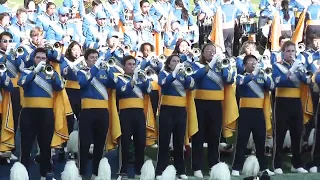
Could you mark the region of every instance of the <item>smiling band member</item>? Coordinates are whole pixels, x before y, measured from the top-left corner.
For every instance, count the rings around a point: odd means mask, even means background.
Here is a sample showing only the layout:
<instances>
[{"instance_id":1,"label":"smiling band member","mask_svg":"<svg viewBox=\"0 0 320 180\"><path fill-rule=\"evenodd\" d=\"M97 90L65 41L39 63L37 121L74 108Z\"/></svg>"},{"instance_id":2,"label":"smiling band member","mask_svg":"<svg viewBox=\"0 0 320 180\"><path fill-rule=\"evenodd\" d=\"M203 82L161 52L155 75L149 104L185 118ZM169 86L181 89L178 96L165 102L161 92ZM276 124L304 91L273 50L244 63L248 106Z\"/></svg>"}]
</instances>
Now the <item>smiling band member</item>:
<instances>
[{"instance_id":1,"label":"smiling band member","mask_svg":"<svg viewBox=\"0 0 320 180\"><path fill-rule=\"evenodd\" d=\"M239 171L242 169L245 158L245 152L247 143L251 132L252 132L255 144L256 149L256 153L259 163L261 170L266 171L270 176L275 174L268 169L267 168L267 162L264 155L265 150L266 128L266 121L264 113L264 106L265 98L269 98L269 96L265 96L265 92L270 93L268 92L274 88L274 84L271 77L267 75L264 71L261 71L261 68L256 57L252 55L246 55L243 60L245 71L244 75L238 75L236 83L239 89L240 102L240 106L237 133L237 140L235 158L233 165L232 176L239 176ZM266 108L270 108L270 106Z\"/></svg>"},{"instance_id":2,"label":"smiling band member","mask_svg":"<svg viewBox=\"0 0 320 180\"><path fill-rule=\"evenodd\" d=\"M187 115L187 90L193 90L195 84L193 78L185 73L179 55L171 55L166 61L164 66L164 70L159 73L159 79L158 83L161 87L162 99L160 110L159 125L159 139L158 143L159 145L157 161L156 173L157 179L161 179L161 175L162 173L168 165L169 161L169 145L171 134L173 134L174 158L174 165L177 170L177 175L179 179L189 179L185 174L185 169L183 153L184 140L186 131Z\"/></svg>"},{"instance_id":3,"label":"smiling band member","mask_svg":"<svg viewBox=\"0 0 320 180\"><path fill-rule=\"evenodd\" d=\"M286 41L281 48L283 54L283 58L281 62L278 62L273 65L273 71L272 76L276 86L275 101L275 130L276 148L273 161L274 171L277 174L283 174L282 168L282 159L281 152L287 129L289 129L291 133L292 150L291 171L299 173L308 173L302 166L301 152L300 149L303 121L305 111L304 107L307 107L302 103L304 93L300 87L304 84L310 84L311 78L306 75L304 66L300 61L296 59L296 46L294 42L290 41Z\"/></svg>"},{"instance_id":4,"label":"smiling band member","mask_svg":"<svg viewBox=\"0 0 320 180\"><path fill-rule=\"evenodd\" d=\"M93 161L92 165L93 173L92 177L98 176L98 169L101 158L102 159L108 130L109 128L109 109L108 97L109 99L107 88L115 89L115 81L114 74L110 71L108 67L103 64L104 62L102 58L98 58L98 52L93 49L88 49L85 53L85 59L88 66L86 69L81 70L77 72L77 76L80 87L81 95L81 105L82 109L80 114L79 127L80 149L80 175L85 176L87 171L88 157L89 153L88 150L92 141L94 145L93 157ZM70 67L71 69L75 69L74 67Z\"/></svg>"},{"instance_id":5,"label":"smiling band member","mask_svg":"<svg viewBox=\"0 0 320 180\"><path fill-rule=\"evenodd\" d=\"M17 85L23 87L24 93L24 103L20 118L21 142L21 162L27 169L29 166L30 155L35 138L37 138L40 149L41 158L40 161L40 168L41 180L46 178L46 176L52 176L51 172L51 143L54 132L54 100L53 95L54 91L60 91L65 87L59 76L54 70L50 74L43 70L48 60L47 51L42 48L36 48L34 55L34 60L35 68L32 70L26 70L22 73Z\"/></svg>"},{"instance_id":6,"label":"smiling band member","mask_svg":"<svg viewBox=\"0 0 320 180\"><path fill-rule=\"evenodd\" d=\"M144 162L144 155L146 143L146 119L144 111L145 107L145 95L150 94L152 87L150 80L146 78L145 74L141 71L140 67L136 67L136 59L132 56L124 56L123 61L124 70L125 74L118 76L117 89L117 96L119 99L119 107L120 111L119 115L122 135L121 137L120 156L121 160L119 180L128 178L127 174L127 170L129 157L129 147L131 140L132 135L133 137L134 146L135 154L135 175L140 177L142 166Z\"/></svg>"}]
</instances>

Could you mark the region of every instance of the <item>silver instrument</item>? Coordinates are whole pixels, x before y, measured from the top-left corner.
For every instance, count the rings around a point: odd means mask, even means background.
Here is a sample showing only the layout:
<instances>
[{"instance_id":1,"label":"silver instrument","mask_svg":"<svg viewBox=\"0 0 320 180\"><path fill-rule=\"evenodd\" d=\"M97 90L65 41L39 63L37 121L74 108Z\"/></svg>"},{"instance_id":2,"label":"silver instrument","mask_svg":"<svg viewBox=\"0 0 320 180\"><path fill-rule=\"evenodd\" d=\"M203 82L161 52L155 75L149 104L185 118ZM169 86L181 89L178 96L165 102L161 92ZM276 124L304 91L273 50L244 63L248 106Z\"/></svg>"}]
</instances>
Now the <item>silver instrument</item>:
<instances>
[{"instance_id":1,"label":"silver instrument","mask_svg":"<svg viewBox=\"0 0 320 180\"><path fill-rule=\"evenodd\" d=\"M223 59L218 59L216 63L218 68L220 68L220 69L229 67L229 66L231 62L232 61L228 58L221 58Z\"/></svg>"},{"instance_id":2,"label":"silver instrument","mask_svg":"<svg viewBox=\"0 0 320 180\"><path fill-rule=\"evenodd\" d=\"M6 64L4 63L0 63L0 73L6 72L7 70Z\"/></svg>"},{"instance_id":3,"label":"silver instrument","mask_svg":"<svg viewBox=\"0 0 320 180\"><path fill-rule=\"evenodd\" d=\"M181 74L184 74L185 76L189 76L193 74L194 72L193 68L191 66L187 66L183 65L182 69L178 72Z\"/></svg>"},{"instance_id":4,"label":"silver instrument","mask_svg":"<svg viewBox=\"0 0 320 180\"><path fill-rule=\"evenodd\" d=\"M297 51L300 53L304 52L306 49L306 47L304 43L299 43L298 46Z\"/></svg>"},{"instance_id":5,"label":"silver instrument","mask_svg":"<svg viewBox=\"0 0 320 180\"><path fill-rule=\"evenodd\" d=\"M124 49L126 52L130 52L132 49L130 45L124 45Z\"/></svg>"},{"instance_id":6,"label":"silver instrument","mask_svg":"<svg viewBox=\"0 0 320 180\"><path fill-rule=\"evenodd\" d=\"M264 55L262 56L261 57L261 61L266 62L270 62L270 57L268 55Z\"/></svg>"},{"instance_id":7,"label":"silver instrument","mask_svg":"<svg viewBox=\"0 0 320 180\"><path fill-rule=\"evenodd\" d=\"M57 42L53 43L53 44L49 42L46 41L44 44L44 48L48 50L54 50L62 48L62 47L61 43Z\"/></svg>"},{"instance_id":8,"label":"silver instrument","mask_svg":"<svg viewBox=\"0 0 320 180\"><path fill-rule=\"evenodd\" d=\"M52 76L54 73L54 69L52 65L48 64L44 67L44 71L46 75Z\"/></svg>"},{"instance_id":9,"label":"silver instrument","mask_svg":"<svg viewBox=\"0 0 320 180\"><path fill-rule=\"evenodd\" d=\"M194 57L200 57L201 54L201 50L198 48L193 48L191 51Z\"/></svg>"},{"instance_id":10,"label":"silver instrument","mask_svg":"<svg viewBox=\"0 0 320 180\"><path fill-rule=\"evenodd\" d=\"M149 68L148 67L145 71L145 74L147 79L151 79L152 77L155 73L153 69Z\"/></svg>"},{"instance_id":11,"label":"silver instrument","mask_svg":"<svg viewBox=\"0 0 320 180\"><path fill-rule=\"evenodd\" d=\"M22 47L18 47L17 49L14 48L10 49L10 55L14 56L12 57L17 57L23 55L24 53L24 49Z\"/></svg>"},{"instance_id":12,"label":"silver instrument","mask_svg":"<svg viewBox=\"0 0 320 180\"><path fill-rule=\"evenodd\" d=\"M159 61L164 62L166 61L166 56L163 54L162 54L158 56Z\"/></svg>"},{"instance_id":13,"label":"silver instrument","mask_svg":"<svg viewBox=\"0 0 320 180\"><path fill-rule=\"evenodd\" d=\"M116 66L116 60L113 58L109 58L108 60L102 62L104 63L101 63L101 69L105 70L109 68L109 67L113 67Z\"/></svg>"}]
</instances>

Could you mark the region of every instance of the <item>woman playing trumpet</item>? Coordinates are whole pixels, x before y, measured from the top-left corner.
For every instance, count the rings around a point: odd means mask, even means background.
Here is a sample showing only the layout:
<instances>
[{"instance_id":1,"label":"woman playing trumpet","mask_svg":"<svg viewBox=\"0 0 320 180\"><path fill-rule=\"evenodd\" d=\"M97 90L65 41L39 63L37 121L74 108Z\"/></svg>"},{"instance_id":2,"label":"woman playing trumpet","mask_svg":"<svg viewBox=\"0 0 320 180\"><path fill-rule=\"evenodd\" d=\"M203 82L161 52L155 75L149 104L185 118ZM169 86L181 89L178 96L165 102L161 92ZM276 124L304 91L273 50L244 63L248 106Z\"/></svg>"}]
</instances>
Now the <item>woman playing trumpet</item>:
<instances>
[{"instance_id":1,"label":"woman playing trumpet","mask_svg":"<svg viewBox=\"0 0 320 180\"><path fill-rule=\"evenodd\" d=\"M183 153L184 140L186 129L187 118L186 103L186 90L193 90L195 84L193 78L190 76L185 76L185 73L181 73L182 68L183 70L183 65L179 56L177 55L172 55L166 60L164 70L160 72L159 77L159 84L161 87L162 96L162 100L160 109L159 130L159 147L158 152L156 173L157 179L161 179L161 175L167 166L169 159L168 160L169 150L168 148L169 144L171 135L173 132L174 156L174 165L177 170L177 176L181 179L189 179L185 174L184 160Z\"/></svg>"}]
</instances>

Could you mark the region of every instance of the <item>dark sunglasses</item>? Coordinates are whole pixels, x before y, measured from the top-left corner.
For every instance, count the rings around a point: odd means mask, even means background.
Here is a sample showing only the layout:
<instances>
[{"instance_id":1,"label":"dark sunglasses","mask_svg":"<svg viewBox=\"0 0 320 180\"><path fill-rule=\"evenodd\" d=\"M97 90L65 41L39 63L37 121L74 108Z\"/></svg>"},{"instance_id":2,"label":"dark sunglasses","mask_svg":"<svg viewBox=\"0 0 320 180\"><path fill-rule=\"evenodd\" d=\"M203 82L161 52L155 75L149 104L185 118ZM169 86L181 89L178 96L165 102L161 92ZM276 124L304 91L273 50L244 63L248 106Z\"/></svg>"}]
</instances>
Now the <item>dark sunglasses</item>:
<instances>
[{"instance_id":1,"label":"dark sunglasses","mask_svg":"<svg viewBox=\"0 0 320 180\"><path fill-rule=\"evenodd\" d=\"M38 10L28 10L26 11L31 13L32 11L34 13Z\"/></svg>"},{"instance_id":2,"label":"dark sunglasses","mask_svg":"<svg viewBox=\"0 0 320 180\"><path fill-rule=\"evenodd\" d=\"M7 42L11 43L14 41L12 40L1 40L1 42L5 43L9 43Z\"/></svg>"},{"instance_id":3,"label":"dark sunglasses","mask_svg":"<svg viewBox=\"0 0 320 180\"><path fill-rule=\"evenodd\" d=\"M68 17L70 15L66 14L62 15L61 13L62 18L63 17Z\"/></svg>"}]
</instances>

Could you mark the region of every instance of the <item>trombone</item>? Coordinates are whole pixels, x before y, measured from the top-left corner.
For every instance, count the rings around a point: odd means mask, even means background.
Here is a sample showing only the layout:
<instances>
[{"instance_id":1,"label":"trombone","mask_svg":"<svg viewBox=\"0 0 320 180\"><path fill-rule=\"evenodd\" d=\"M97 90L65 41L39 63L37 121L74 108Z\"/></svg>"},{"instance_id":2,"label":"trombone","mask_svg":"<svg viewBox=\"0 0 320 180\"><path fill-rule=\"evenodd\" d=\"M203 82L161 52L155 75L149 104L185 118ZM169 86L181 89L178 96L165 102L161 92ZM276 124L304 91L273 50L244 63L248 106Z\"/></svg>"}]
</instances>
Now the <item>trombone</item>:
<instances>
[{"instance_id":1,"label":"trombone","mask_svg":"<svg viewBox=\"0 0 320 180\"><path fill-rule=\"evenodd\" d=\"M0 73L2 73L6 72L7 68L5 63L0 63Z\"/></svg>"}]
</instances>

